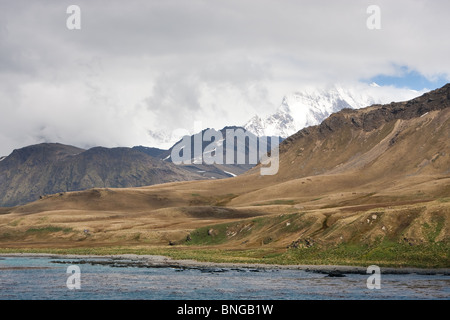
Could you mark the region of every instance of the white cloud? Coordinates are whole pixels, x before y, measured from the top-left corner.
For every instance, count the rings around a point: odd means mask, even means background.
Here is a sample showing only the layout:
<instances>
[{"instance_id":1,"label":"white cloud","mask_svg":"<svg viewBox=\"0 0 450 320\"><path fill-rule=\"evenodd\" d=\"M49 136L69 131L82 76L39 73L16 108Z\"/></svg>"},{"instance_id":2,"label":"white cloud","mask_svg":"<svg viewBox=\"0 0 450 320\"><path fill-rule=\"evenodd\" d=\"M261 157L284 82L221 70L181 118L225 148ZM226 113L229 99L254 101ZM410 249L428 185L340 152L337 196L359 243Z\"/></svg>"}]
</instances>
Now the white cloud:
<instances>
[{"instance_id":1,"label":"white cloud","mask_svg":"<svg viewBox=\"0 0 450 320\"><path fill-rule=\"evenodd\" d=\"M66 27L66 8L73 2L21 1L0 1L0 155L10 153L14 148L45 141L56 141L84 147L96 145L114 146L155 145L149 130L167 135L176 128L193 129L193 121L202 121L204 127L220 127L245 123L255 112L262 115L274 112L285 93L301 90L302 86L341 83L351 85L379 74L397 74L396 66L406 66L430 78L440 75L450 80L450 45L444 34L450 27L447 15L450 5L447 1L402 0L394 1L380 0L382 30L368 30L366 25L368 1L354 0L341 1L251 0L137 1L75 1L81 8L81 30L70 31ZM402 100L405 93L395 88L382 88L387 96Z\"/></svg>"}]
</instances>

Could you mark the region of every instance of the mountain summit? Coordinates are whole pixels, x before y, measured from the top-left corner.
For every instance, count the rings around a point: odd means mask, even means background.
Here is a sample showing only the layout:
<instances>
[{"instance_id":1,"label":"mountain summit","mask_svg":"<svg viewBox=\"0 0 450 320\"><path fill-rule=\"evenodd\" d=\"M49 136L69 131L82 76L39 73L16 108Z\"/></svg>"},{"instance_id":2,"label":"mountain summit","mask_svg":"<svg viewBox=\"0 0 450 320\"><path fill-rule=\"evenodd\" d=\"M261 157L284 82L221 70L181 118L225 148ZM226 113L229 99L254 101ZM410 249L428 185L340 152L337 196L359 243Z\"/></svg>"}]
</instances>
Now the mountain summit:
<instances>
[{"instance_id":1,"label":"mountain summit","mask_svg":"<svg viewBox=\"0 0 450 320\"><path fill-rule=\"evenodd\" d=\"M381 98L377 91L380 87L375 84L371 84L368 88L344 88L343 86L337 85L327 88L312 88L289 94L284 97L276 112L264 118L256 115L248 122L243 127L258 136L280 136L285 138L308 126L318 125L331 114L346 108L357 109L375 104L387 103L386 98ZM415 95L415 92L410 93Z\"/></svg>"}]
</instances>

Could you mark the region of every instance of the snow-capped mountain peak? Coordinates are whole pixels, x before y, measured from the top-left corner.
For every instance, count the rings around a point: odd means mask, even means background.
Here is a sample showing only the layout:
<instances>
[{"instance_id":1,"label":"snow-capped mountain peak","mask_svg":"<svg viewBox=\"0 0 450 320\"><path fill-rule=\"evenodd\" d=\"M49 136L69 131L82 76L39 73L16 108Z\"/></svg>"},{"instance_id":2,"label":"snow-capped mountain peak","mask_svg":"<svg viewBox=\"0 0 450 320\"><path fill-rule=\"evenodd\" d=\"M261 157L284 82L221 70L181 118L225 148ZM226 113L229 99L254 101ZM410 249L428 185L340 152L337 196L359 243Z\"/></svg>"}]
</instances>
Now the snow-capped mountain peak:
<instances>
[{"instance_id":1,"label":"snow-capped mountain peak","mask_svg":"<svg viewBox=\"0 0 450 320\"><path fill-rule=\"evenodd\" d=\"M287 137L306 127L319 124L332 113L339 111L345 108L359 108L382 102L365 93L345 89L339 86L335 86L331 88L325 89L310 88L301 91L285 95L279 107L275 113L264 118L255 116L243 126L248 130L259 136L276 136Z\"/></svg>"}]
</instances>

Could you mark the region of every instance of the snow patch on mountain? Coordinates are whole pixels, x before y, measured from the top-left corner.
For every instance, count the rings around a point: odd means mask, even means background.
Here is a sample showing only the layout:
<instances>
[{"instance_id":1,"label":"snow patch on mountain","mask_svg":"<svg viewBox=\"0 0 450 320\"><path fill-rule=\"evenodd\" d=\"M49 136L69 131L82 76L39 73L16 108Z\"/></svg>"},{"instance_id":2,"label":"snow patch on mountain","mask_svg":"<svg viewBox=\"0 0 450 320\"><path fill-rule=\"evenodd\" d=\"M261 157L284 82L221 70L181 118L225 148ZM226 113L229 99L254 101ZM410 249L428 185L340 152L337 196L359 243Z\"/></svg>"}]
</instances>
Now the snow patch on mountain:
<instances>
[{"instance_id":1,"label":"snow patch on mountain","mask_svg":"<svg viewBox=\"0 0 450 320\"><path fill-rule=\"evenodd\" d=\"M233 173L223 170L223 172L231 176L232 177L236 177L237 175Z\"/></svg>"}]
</instances>

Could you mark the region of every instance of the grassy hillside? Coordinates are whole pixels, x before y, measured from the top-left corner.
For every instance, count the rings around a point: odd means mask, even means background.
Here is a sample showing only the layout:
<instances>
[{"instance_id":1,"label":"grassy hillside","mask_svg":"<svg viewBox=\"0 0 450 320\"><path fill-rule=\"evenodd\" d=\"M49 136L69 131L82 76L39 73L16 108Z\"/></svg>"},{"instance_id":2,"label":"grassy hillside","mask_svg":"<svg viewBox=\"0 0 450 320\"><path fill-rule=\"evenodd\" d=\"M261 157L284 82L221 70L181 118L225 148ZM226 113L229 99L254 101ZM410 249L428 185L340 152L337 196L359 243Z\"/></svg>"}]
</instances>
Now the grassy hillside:
<instances>
[{"instance_id":1,"label":"grassy hillside","mask_svg":"<svg viewBox=\"0 0 450 320\"><path fill-rule=\"evenodd\" d=\"M388 266L450 267L450 84L442 88L411 101L357 110L344 110L331 116L320 125L307 128L287 139L280 145L280 170L276 176L261 176L257 167L238 177L214 181L209 180L171 183L139 188L99 189L50 195L38 201L14 208L0 209L0 247L4 251L34 250L95 253L122 253L127 252L165 254L179 258L194 258L200 260L292 264L353 264L364 265L371 263Z\"/></svg>"}]
</instances>

